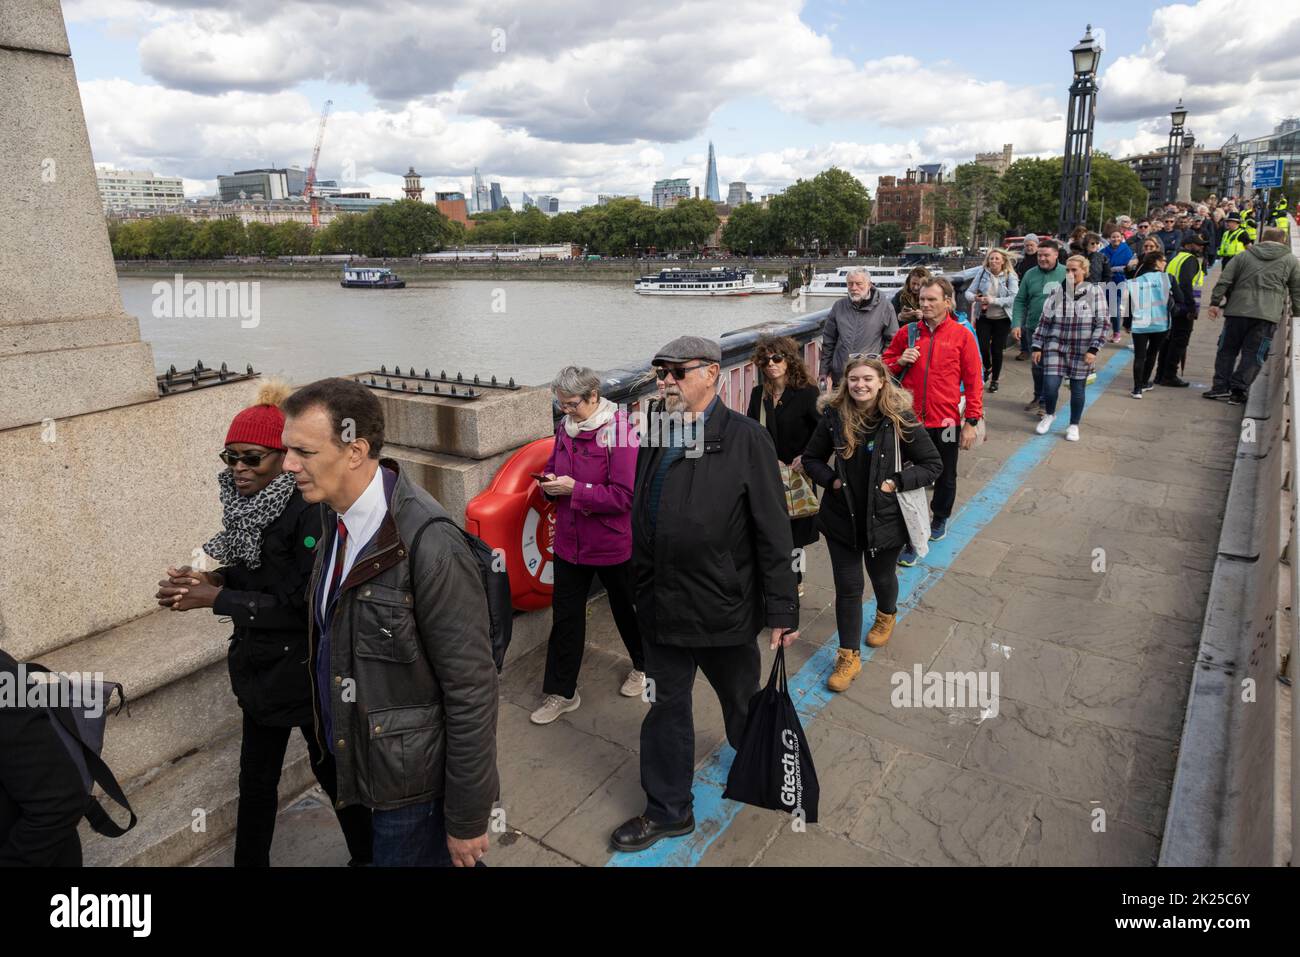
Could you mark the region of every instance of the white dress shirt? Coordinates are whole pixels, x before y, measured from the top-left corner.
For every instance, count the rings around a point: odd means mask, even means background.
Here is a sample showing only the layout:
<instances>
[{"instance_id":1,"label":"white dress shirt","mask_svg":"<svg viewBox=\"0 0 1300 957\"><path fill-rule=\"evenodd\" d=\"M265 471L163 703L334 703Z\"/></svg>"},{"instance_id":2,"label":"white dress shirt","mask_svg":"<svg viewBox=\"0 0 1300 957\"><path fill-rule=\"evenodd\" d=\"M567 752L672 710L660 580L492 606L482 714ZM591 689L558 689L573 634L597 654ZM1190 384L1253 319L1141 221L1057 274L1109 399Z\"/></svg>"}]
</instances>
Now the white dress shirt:
<instances>
[{"instance_id":1,"label":"white dress shirt","mask_svg":"<svg viewBox=\"0 0 1300 957\"><path fill-rule=\"evenodd\" d=\"M384 489L383 470L380 466L367 487L352 505L340 516L347 530L348 538L341 579L345 581L358 556L378 530L388 510ZM338 548L338 537L336 533L332 552L323 580L324 584L331 581Z\"/></svg>"}]
</instances>

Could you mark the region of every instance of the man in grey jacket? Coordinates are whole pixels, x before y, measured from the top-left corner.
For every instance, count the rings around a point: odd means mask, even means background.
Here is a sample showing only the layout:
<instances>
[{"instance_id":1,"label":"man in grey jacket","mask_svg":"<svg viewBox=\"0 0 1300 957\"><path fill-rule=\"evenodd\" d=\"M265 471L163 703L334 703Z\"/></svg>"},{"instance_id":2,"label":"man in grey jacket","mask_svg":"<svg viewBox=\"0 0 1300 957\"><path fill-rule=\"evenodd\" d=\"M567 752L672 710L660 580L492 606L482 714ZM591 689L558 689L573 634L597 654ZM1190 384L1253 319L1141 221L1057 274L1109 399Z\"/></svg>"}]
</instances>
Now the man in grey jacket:
<instances>
[{"instance_id":1,"label":"man in grey jacket","mask_svg":"<svg viewBox=\"0 0 1300 957\"><path fill-rule=\"evenodd\" d=\"M1202 395L1208 399L1225 399L1231 404L1244 404L1251 384L1268 355L1277 323L1292 315L1300 315L1300 263L1291 251L1284 232L1275 226L1262 230L1259 242L1229 260L1213 290L1209 314L1212 320L1224 316L1224 327L1219 340L1212 388Z\"/></svg>"},{"instance_id":2,"label":"man in grey jacket","mask_svg":"<svg viewBox=\"0 0 1300 957\"><path fill-rule=\"evenodd\" d=\"M823 384L829 378L832 386L837 388L848 356L856 353L881 354L899 328L897 317L892 303L872 285L865 269L853 269L846 275L847 295L832 306L823 328L819 377Z\"/></svg>"},{"instance_id":3,"label":"man in grey jacket","mask_svg":"<svg viewBox=\"0 0 1300 957\"><path fill-rule=\"evenodd\" d=\"M309 657L317 737L336 757L339 807L358 803L373 809L374 863L379 866L475 866L488 848L488 824L499 789L496 761L497 677L492 654L488 607L479 567L458 529L440 520L448 515L429 493L401 473L396 461L379 458L384 438L384 416L377 398L360 383L334 377L304 386L285 401L285 465L306 501L327 506L309 591Z\"/></svg>"}]
</instances>

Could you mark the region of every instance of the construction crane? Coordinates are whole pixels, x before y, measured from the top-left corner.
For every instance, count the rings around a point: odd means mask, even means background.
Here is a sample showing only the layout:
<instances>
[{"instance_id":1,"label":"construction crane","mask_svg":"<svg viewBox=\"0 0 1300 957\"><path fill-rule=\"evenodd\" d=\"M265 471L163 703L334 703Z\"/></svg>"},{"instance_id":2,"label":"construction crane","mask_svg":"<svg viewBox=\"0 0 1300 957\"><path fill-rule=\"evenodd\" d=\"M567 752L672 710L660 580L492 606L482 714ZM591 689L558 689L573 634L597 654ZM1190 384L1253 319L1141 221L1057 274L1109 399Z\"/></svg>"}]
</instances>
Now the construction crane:
<instances>
[{"instance_id":1,"label":"construction crane","mask_svg":"<svg viewBox=\"0 0 1300 957\"><path fill-rule=\"evenodd\" d=\"M327 100L322 110L315 144L310 165L307 171L303 194L310 204L311 227L319 229L320 223L318 198L315 188L317 165L322 144L327 119L332 106L332 100Z\"/></svg>"}]
</instances>

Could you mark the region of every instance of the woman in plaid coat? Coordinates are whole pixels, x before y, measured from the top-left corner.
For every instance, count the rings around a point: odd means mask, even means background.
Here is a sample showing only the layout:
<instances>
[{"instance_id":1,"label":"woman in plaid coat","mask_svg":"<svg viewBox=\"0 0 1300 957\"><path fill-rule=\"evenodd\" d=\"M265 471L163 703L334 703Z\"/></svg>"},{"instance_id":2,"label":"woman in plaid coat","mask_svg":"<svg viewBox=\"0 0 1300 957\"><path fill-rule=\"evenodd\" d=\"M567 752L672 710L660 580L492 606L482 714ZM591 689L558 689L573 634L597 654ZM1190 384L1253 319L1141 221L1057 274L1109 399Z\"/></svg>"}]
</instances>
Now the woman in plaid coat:
<instances>
[{"instance_id":1,"label":"woman in plaid coat","mask_svg":"<svg viewBox=\"0 0 1300 957\"><path fill-rule=\"evenodd\" d=\"M1104 284L1087 281L1090 265L1086 257L1074 254L1066 262L1067 280L1060 295L1049 297L1031 343L1032 361L1042 367L1044 397L1046 413L1035 428L1038 434L1048 433L1054 420L1058 394L1063 378L1070 381L1070 422L1066 434L1067 440L1078 441L1080 423L1084 407L1086 380L1095 363L1097 354L1105 341L1110 312Z\"/></svg>"}]
</instances>

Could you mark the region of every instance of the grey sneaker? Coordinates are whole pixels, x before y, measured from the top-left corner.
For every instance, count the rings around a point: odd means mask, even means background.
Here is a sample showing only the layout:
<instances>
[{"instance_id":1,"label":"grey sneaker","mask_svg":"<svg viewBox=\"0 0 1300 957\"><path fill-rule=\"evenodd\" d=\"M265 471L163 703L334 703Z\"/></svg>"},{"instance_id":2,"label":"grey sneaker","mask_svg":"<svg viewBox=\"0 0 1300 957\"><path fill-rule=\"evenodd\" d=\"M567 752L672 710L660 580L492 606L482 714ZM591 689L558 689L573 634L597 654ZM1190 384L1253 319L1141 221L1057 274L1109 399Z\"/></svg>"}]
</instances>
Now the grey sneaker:
<instances>
[{"instance_id":1,"label":"grey sneaker","mask_svg":"<svg viewBox=\"0 0 1300 957\"><path fill-rule=\"evenodd\" d=\"M568 699L555 694L546 695L540 707L531 714L530 719L534 724L545 725L553 722L563 714L577 709L581 704L580 694L575 690L574 696Z\"/></svg>"},{"instance_id":2,"label":"grey sneaker","mask_svg":"<svg viewBox=\"0 0 1300 957\"><path fill-rule=\"evenodd\" d=\"M620 694L627 697L641 697L646 687L646 676L644 672L633 669L631 669L620 689Z\"/></svg>"}]
</instances>

